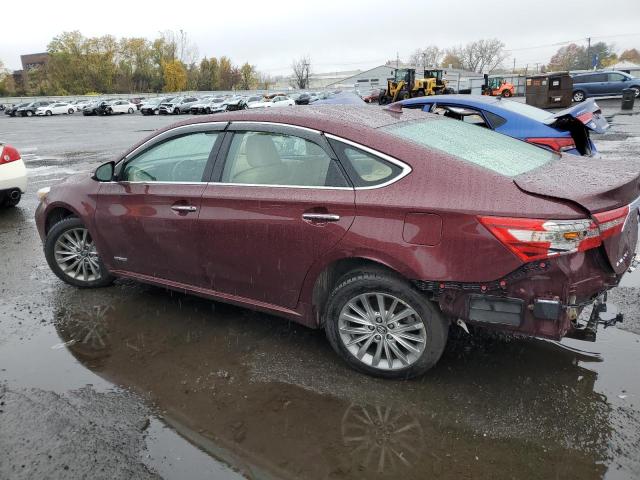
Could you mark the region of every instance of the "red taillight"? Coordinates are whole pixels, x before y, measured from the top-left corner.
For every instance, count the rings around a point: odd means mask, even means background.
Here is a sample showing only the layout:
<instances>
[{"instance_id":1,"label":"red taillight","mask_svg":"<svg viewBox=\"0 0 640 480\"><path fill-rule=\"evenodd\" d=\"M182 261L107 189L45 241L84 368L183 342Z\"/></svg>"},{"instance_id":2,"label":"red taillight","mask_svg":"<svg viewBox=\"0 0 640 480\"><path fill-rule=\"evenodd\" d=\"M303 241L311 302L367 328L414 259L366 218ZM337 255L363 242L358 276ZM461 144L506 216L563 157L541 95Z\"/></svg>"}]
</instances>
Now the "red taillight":
<instances>
[{"instance_id":1,"label":"red taillight","mask_svg":"<svg viewBox=\"0 0 640 480\"><path fill-rule=\"evenodd\" d=\"M600 232L595 222L589 219L571 220L556 220L530 219L503 217L484 217L479 217L480 222L499 240L523 261L527 262L547 258L552 256L586 250L597 247L601 244Z\"/></svg>"},{"instance_id":2,"label":"red taillight","mask_svg":"<svg viewBox=\"0 0 640 480\"><path fill-rule=\"evenodd\" d=\"M577 116L576 118L586 125L587 124L591 121L593 120L594 114L593 112L586 112Z\"/></svg>"},{"instance_id":3,"label":"red taillight","mask_svg":"<svg viewBox=\"0 0 640 480\"><path fill-rule=\"evenodd\" d=\"M16 148L9 145L4 145L4 146L0 155L0 164L10 163L11 162L16 161L21 159L20 155Z\"/></svg>"},{"instance_id":4,"label":"red taillight","mask_svg":"<svg viewBox=\"0 0 640 480\"><path fill-rule=\"evenodd\" d=\"M570 150L577 148L573 139L569 137L547 138L539 138L535 137L533 138L526 138L526 141L552 150L558 152L562 152Z\"/></svg>"}]
</instances>

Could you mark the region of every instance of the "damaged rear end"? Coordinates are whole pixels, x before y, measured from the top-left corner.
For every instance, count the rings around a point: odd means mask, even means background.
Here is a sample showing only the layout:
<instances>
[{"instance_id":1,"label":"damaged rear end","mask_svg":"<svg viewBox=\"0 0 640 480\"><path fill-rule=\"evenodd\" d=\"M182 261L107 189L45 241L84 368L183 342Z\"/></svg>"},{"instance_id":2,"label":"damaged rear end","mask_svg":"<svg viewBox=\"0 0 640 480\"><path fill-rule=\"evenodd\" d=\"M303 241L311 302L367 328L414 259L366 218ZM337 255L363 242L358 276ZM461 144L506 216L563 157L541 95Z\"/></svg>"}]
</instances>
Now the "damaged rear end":
<instances>
[{"instance_id":1,"label":"damaged rear end","mask_svg":"<svg viewBox=\"0 0 640 480\"><path fill-rule=\"evenodd\" d=\"M636 252L640 211L640 178L637 165L632 162L618 161L596 166L587 159L567 159L563 158L531 172L515 177L514 182L523 193L554 202L571 204L583 214L578 218L530 218L491 216L478 216L478 222L523 263L521 267L502 278L482 284L460 284L453 282L418 285L423 289L433 291L443 311L455 317L485 325L535 336L558 339L565 336L594 341L598 323L605 323L601 315L606 309L606 291L618 285L624 273L637 266ZM581 312L593 304L593 312L586 322L579 319ZM619 315L605 322L611 324L623 319Z\"/></svg>"},{"instance_id":2,"label":"damaged rear end","mask_svg":"<svg viewBox=\"0 0 640 480\"><path fill-rule=\"evenodd\" d=\"M595 145L591 139L591 132L600 134L605 132L609 127L607 120L602 114L600 108L592 98L582 103L573 106L557 113L547 119L543 123L557 130L570 132L571 137L567 143L556 148L555 145L541 145L559 151L577 151L580 155L587 156L591 156L595 155L597 151ZM532 143L541 144L536 139L526 139Z\"/></svg>"}]
</instances>

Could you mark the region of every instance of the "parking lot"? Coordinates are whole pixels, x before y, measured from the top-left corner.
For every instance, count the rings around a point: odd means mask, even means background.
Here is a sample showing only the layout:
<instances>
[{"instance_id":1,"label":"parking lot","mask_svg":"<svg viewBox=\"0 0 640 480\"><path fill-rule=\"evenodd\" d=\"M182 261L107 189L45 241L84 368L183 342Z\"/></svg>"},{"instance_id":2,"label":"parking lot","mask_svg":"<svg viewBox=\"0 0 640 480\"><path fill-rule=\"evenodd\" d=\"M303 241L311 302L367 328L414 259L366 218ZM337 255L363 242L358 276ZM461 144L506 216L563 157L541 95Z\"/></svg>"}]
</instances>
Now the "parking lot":
<instances>
[{"instance_id":1,"label":"parking lot","mask_svg":"<svg viewBox=\"0 0 640 480\"><path fill-rule=\"evenodd\" d=\"M275 317L123 280L106 289L82 290L61 283L48 268L35 227L36 190L78 172L89 172L158 128L177 121L175 116L133 115L84 117L78 114L40 118L0 118L0 139L18 147L29 170L29 190L17 208L0 210L0 246L5 260L0 278L0 470L0 478L281 478L285 479L428 478L534 478L640 478L640 383L635 367L640 361L640 270L628 275L609 297L625 314L625 323L599 331L596 344L569 340L559 342L489 335L468 336L456 329L441 362L423 378L403 382L373 379L350 370L333 353L322 331L313 331ZM612 127L606 134L594 137L603 161L615 156L636 156L640 148L640 109L621 113L618 100L598 100Z\"/></svg>"}]
</instances>

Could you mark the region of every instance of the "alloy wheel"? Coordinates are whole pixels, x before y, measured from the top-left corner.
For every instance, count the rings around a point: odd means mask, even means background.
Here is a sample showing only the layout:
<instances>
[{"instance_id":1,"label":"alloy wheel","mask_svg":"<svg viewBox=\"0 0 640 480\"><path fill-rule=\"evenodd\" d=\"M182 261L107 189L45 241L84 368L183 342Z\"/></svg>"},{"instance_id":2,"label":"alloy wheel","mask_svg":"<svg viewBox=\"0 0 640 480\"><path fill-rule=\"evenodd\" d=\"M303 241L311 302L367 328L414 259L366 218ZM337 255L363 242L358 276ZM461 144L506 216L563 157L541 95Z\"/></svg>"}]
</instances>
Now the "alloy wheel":
<instances>
[{"instance_id":1,"label":"alloy wheel","mask_svg":"<svg viewBox=\"0 0 640 480\"><path fill-rule=\"evenodd\" d=\"M54 255L56 263L64 274L73 279L88 282L99 280L101 277L101 272L98 254L96 248L90 235L86 228L73 228L62 233L56 241L54 248Z\"/></svg>"},{"instance_id":2,"label":"alloy wheel","mask_svg":"<svg viewBox=\"0 0 640 480\"><path fill-rule=\"evenodd\" d=\"M345 348L358 360L368 366L383 370L397 370L407 368L416 362L422 355L426 346L426 332L424 324L418 313L404 301L390 294L374 292L359 295L346 302L340 313L338 324L340 338Z\"/></svg>"}]
</instances>

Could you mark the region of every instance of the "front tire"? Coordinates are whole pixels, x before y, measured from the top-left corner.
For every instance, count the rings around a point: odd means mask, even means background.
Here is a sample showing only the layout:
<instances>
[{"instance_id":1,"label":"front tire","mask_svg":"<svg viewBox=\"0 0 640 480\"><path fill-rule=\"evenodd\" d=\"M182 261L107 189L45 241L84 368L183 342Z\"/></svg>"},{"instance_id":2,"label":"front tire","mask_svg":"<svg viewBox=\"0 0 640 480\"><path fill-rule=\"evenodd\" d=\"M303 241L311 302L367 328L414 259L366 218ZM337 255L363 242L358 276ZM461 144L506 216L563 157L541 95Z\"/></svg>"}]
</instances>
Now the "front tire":
<instances>
[{"instance_id":1,"label":"front tire","mask_svg":"<svg viewBox=\"0 0 640 480\"><path fill-rule=\"evenodd\" d=\"M26 112L26 116L29 117L33 116L35 114L31 111L29 110L27 111Z\"/></svg>"},{"instance_id":2,"label":"front tire","mask_svg":"<svg viewBox=\"0 0 640 480\"><path fill-rule=\"evenodd\" d=\"M577 103L583 102L586 98L586 96L584 92L580 90L578 90L574 92L572 96L573 101Z\"/></svg>"},{"instance_id":3,"label":"front tire","mask_svg":"<svg viewBox=\"0 0 640 480\"><path fill-rule=\"evenodd\" d=\"M129 114L133 114L134 113L134 109L133 108L129 108L128 111Z\"/></svg>"},{"instance_id":4,"label":"front tire","mask_svg":"<svg viewBox=\"0 0 640 480\"><path fill-rule=\"evenodd\" d=\"M508 98L512 96L511 91L509 89L505 89L502 91L502 95L504 98Z\"/></svg>"},{"instance_id":5,"label":"front tire","mask_svg":"<svg viewBox=\"0 0 640 480\"><path fill-rule=\"evenodd\" d=\"M114 278L108 271L100 259L91 235L80 219L76 217L68 217L55 224L47 234L44 247L46 259L53 273L68 284L83 288L91 288L107 286L113 282Z\"/></svg>"},{"instance_id":6,"label":"front tire","mask_svg":"<svg viewBox=\"0 0 640 480\"><path fill-rule=\"evenodd\" d=\"M52 112L48 110L48 111L45 112L46 117L47 116L51 116L52 114Z\"/></svg>"},{"instance_id":7,"label":"front tire","mask_svg":"<svg viewBox=\"0 0 640 480\"><path fill-rule=\"evenodd\" d=\"M364 270L351 272L343 277L329 298L326 311L325 331L330 343L339 356L353 368L369 375L385 378L411 378L423 374L437 363L446 345L449 323L436 306L415 289L404 279L380 270Z\"/></svg>"}]
</instances>

